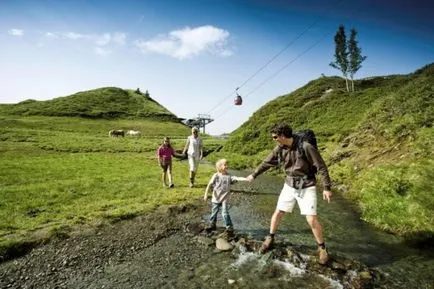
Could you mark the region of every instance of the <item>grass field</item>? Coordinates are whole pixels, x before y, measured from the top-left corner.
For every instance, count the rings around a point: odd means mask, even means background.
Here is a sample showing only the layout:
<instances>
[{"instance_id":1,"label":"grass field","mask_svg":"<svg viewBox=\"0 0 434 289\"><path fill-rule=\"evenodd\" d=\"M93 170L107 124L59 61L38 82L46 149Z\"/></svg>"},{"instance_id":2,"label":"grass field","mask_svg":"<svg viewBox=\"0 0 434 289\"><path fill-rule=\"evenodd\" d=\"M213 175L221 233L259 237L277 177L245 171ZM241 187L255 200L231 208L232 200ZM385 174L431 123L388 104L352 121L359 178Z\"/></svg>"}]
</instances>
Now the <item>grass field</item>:
<instances>
[{"instance_id":1,"label":"grass field","mask_svg":"<svg viewBox=\"0 0 434 289\"><path fill-rule=\"evenodd\" d=\"M161 205L185 203L199 198L213 170L212 166L202 165L197 178L198 188L188 189L188 166L186 161L173 160L174 189L166 189L162 187L160 170L155 155L155 151L162 141L163 136L171 136L174 149L182 149L190 129L178 123L166 123L138 120L131 121L125 120L90 120L75 118L43 117L3 117L1 121L0 140L0 253L10 247L25 242L46 240L54 235L67 233L78 225L96 223L102 220L116 220L131 217L152 210ZM142 131L142 138L108 138L108 130L113 129L136 129ZM205 144L216 146L223 141L205 138Z\"/></svg>"}]
</instances>

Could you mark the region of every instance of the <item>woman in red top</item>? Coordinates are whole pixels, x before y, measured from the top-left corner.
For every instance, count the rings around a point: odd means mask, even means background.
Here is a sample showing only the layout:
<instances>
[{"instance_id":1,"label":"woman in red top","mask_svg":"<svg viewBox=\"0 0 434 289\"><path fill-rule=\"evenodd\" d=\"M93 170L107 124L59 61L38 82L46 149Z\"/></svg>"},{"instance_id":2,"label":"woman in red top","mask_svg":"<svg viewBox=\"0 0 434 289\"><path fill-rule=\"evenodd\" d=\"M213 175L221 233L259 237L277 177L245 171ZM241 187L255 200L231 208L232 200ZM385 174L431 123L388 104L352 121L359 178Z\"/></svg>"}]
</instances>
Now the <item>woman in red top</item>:
<instances>
[{"instance_id":1,"label":"woman in red top","mask_svg":"<svg viewBox=\"0 0 434 289\"><path fill-rule=\"evenodd\" d=\"M174 187L172 175L172 156L175 156L175 151L172 147L170 143L170 139L169 137L165 137L162 144L158 149L157 152L157 156L158 162L162 169L162 175L163 187L167 187L172 188ZM167 177L168 177L169 183L169 185L167 185L166 178Z\"/></svg>"}]
</instances>

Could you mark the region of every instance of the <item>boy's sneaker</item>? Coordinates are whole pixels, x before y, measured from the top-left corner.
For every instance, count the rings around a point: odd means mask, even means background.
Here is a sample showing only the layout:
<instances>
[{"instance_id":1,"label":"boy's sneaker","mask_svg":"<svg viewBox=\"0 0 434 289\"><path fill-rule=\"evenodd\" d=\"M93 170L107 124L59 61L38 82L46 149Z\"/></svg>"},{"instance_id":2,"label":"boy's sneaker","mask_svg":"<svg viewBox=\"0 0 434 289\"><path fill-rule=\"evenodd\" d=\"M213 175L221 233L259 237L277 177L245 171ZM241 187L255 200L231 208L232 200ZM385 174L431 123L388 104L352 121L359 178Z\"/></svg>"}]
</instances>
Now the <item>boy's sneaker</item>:
<instances>
[{"instance_id":1,"label":"boy's sneaker","mask_svg":"<svg viewBox=\"0 0 434 289\"><path fill-rule=\"evenodd\" d=\"M326 249L319 248L319 264L323 265L327 264L328 260L329 262L329 257L328 253Z\"/></svg>"},{"instance_id":2,"label":"boy's sneaker","mask_svg":"<svg viewBox=\"0 0 434 289\"><path fill-rule=\"evenodd\" d=\"M228 238L233 238L234 236L234 231L232 227L227 227L225 231Z\"/></svg>"},{"instance_id":3,"label":"boy's sneaker","mask_svg":"<svg viewBox=\"0 0 434 289\"><path fill-rule=\"evenodd\" d=\"M274 237L268 235L259 250L259 251L261 254L266 252L269 249L273 247L274 243Z\"/></svg>"},{"instance_id":4,"label":"boy's sneaker","mask_svg":"<svg viewBox=\"0 0 434 289\"><path fill-rule=\"evenodd\" d=\"M192 188L194 187L194 183L190 182L189 187Z\"/></svg>"},{"instance_id":5,"label":"boy's sneaker","mask_svg":"<svg viewBox=\"0 0 434 289\"><path fill-rule=\"evenodd\" d=\"M205 227L205 230L208 232L215 231L217 229L216 226L217 225L209 225Z\"/></svg>"},{"instance_id":6,"label":"boy's sneaker","mask_svg":"<svg viewBox=\"0 0 434 289\"><path fill-rule=\"evenodd\" d=\"M173 188L174 186L174 184L172 182L169 186L169 188Z\"/></svg>"}]
</instances>

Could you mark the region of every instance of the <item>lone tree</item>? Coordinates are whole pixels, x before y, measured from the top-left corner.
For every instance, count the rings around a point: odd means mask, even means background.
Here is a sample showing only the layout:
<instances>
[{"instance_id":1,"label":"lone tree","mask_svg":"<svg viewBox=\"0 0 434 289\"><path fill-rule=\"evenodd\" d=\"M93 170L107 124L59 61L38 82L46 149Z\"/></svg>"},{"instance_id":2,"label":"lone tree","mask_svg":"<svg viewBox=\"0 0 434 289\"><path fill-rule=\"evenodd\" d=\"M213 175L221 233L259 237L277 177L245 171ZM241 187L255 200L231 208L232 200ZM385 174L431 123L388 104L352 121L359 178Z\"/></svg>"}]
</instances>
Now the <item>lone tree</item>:
<instances>
[{"instance_id":1,"label":"lone tree","mask_svg":"<svg viewBox=\"0 0 434 289\"><path fill-rule=\"evenodd\" d=\"M348 42L348 46L350 59L349 62L349 74L351 81L352 87L352 91L354 91L354 82L353 77L362 66L361 64L367 57L361 55L361 49L358 45L358 41L356 39L357 31L353 28L351 31L350 38Z\"/></svg>"},{"instance_id":2,"label":"lone tree","mask_svg":"<svg viewBox=\"0 0 434 289\"><path fill-rule=\"evenodd\" d=\"M330 66L341 71L345 79L346 83L346 88L348 92L349 90L348 80L349 64L348 55L349 55L348 51L345 31L345 27L341 24L339 27L337 32L334 37L335 45L335 52L334 56L336 61L330 63Z\"/></svg>"},{"instance_id":3,"label":"lone tree","mask_svg":"<svg viewBox=\"0 0 434 289\"><path fill-rule=\"evenodd\" d=\"M350 39L348 41L346 40L345 27L341 23L334 38L335 44L335 61L330 63L330 66L337 69L341 71L345 79L346 83L346 87L347 91L350 91L348 80L348 75L351 80L351 91L354 91L354 83L353 79L358 70L362 67L361 64L367 57L361 55L361 49L358 45L358 41L356 39L357 31L353 28L351 31Z\"/></svg>"}]
</instances>

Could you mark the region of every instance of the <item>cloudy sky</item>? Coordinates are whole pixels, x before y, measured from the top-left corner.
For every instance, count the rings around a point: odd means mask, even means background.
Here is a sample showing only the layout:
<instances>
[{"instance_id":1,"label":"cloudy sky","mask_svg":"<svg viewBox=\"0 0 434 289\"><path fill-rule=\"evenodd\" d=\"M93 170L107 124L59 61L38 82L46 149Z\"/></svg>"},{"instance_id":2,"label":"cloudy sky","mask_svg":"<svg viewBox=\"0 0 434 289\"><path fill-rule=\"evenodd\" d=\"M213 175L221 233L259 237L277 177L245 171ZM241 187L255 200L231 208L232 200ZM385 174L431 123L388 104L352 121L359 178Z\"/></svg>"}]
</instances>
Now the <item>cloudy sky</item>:
<instances>
[{"instance_id":1,"label":"cloudy sky","mask_svg":"<svg viewBox=\"0 0 434 289\"><path fill-rule=\"evenodd\" d=\"M207 127L207 132L214 134L230 132L240 126L259 108L269 101L283 94L289 93L321 75L341 75L338 71L329 66L334 54L333 37L339 25L344 24L347 29L356 28L362 53L368 57L356 77L360 78L379 75L406 74L434 61L434 5L432 1L372 0L231 0L112 0L16 0L0 2L0 103L15 103L28 99L45 100L99 87L114 86L123 88L148 90L153 98L179 117L190 118L207 113L216 120ZM233 106L236 87L245 100L243 106Z\"/></svg>"}]
</instances>

